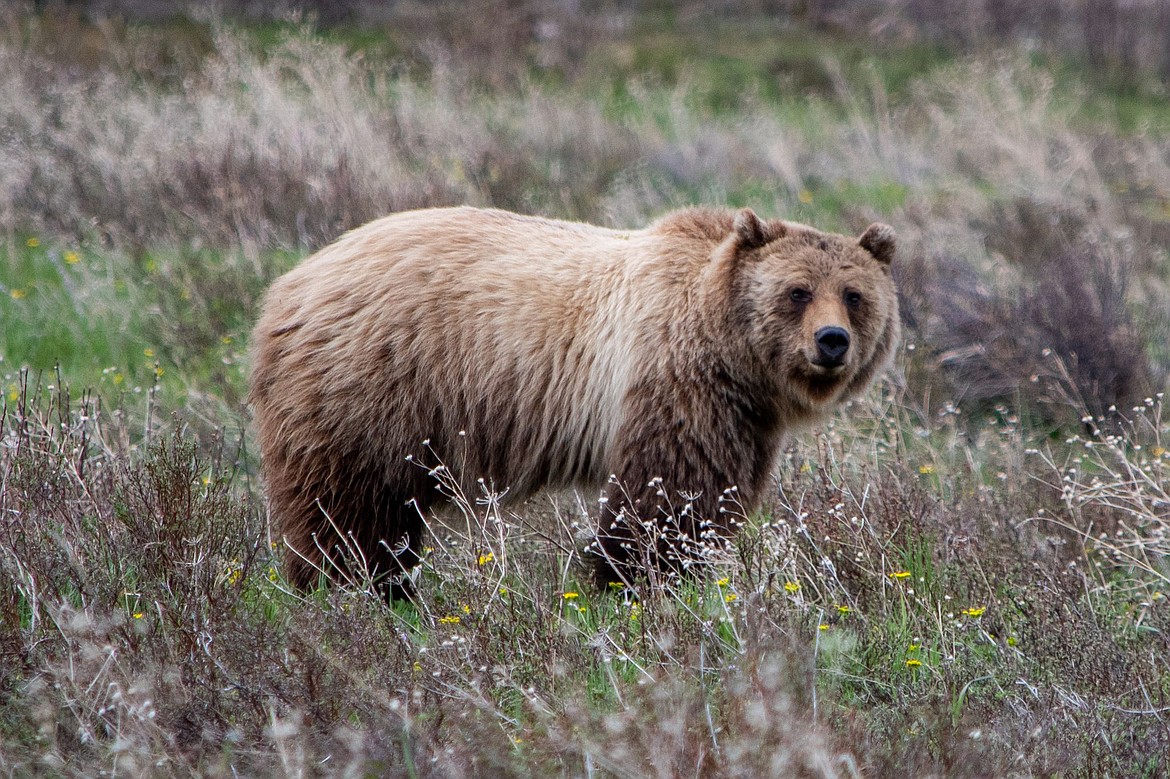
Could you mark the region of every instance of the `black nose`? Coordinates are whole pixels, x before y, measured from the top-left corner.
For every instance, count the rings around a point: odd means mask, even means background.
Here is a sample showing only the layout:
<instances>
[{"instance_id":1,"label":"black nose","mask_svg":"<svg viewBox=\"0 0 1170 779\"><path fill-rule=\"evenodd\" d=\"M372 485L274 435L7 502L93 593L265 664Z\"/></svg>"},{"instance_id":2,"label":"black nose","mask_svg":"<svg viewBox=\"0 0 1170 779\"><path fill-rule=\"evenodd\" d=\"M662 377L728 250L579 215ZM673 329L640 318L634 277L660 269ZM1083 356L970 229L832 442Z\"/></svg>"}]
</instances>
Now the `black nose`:
<instances>
[{"instance_id":1,"label":"black nose","mask_svg":"<svg viewBox=\"0 0 1170 779\"><path fill-rule=\"evenodd\" d=\"M827 326L820 329L814 334L819 354L819 363L823 365L832 366L840 365L849 347L850 339L848 332L841 327Z\"/></svg>"}]
</instances>

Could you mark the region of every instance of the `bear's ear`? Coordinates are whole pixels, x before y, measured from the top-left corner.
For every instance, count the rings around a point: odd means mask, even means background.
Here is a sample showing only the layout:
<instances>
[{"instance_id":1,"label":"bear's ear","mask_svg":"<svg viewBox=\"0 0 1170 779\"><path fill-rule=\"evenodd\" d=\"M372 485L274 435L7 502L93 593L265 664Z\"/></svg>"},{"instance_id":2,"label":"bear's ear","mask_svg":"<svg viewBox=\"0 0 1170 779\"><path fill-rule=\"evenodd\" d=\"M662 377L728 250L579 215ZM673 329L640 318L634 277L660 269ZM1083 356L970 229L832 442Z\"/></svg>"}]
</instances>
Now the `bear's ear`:
<instances>
[{"instance_id":1,"label":"bear's ear","mask_svg":"<svg viewBox=\"0 0 1170 779\"><path fill-rule=\"evenodd\" d=\"M883 265L888 265L892 262L895 253L896 235L894 229L888 225L880 223L874 223L869 226L859 239L859 245L870 253Z\"/></svg>"},{"instance_id":2,"label":"bear's ear","mask_svg":"<svg viewBox=\"0 0 1170 779\"><path fill-rule=\"evenodd\" d=\"M782 236L785 229L781 226L777 227L775 222L770 225L762 221L751 208L743 208L737 214L734 221L734 227L737 248L741 250L750 250L757 249Z\"/></svg>"}]
</instances>

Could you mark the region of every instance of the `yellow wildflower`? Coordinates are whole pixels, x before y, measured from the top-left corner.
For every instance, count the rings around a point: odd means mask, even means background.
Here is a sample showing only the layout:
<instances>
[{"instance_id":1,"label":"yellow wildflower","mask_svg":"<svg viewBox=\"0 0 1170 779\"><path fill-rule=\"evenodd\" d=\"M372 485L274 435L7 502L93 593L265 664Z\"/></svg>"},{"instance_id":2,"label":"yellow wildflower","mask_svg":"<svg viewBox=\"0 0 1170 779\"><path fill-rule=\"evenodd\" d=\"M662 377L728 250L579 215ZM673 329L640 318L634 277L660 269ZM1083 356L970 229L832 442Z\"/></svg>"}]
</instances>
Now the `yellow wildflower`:
<instances>
[{"instance_id":1,"label":"yellow wildflower","mask_svg":"<svg viewBox=\"0 0 1170 779\"><path fill-rule=\"evenodd\" d=\"M900 570L889 574L890 577L896 579L903 579L911 577L911 572L907 570Z\"/></svg>"},{"instance_id":2,"label":"yellow wildflower","mask_svg":"<svg viewBox=\"0 0 1170 779\"><path fill-rule=\"evenodd\" d=\"M143 354L147 357L152 358L156 355L153 349L148 347L143 350Z\"/></svg>"},{"instance_id":3,"label":"yellow wildflower","mask_svg":"<svg viewBox=\"0 0 1170 779\"><path fill-rule=\"evenodd\" d=\"M71 265L76 264L80 261L80 255L75 251L68 251L64 253L63 258L66 263Z\"/></svg>"},{"instance_id":4,"label":"yellow wildflower","mask_svg":"<svg viewBox=\"0 0 1170 779\"><path fill-rule=\"evenodd\" d=\"M571 600L575 599L579 597L579 593L575 592L564 592L562 596L564 600Z\"/></svg>"},{"instance_id":5,"label":"yellow wildflower","mask_svg":"<svg viewBox=\"0 0 1170 779\"><path fill-rule=\"evenodd\" d=\"M837 610L840 614L845 615L851 613L851 608L847 605L837 605Z\"/></svg>"},{"instance_id":6,"label":"yellow wildflower","mask_svg":"<svg viewBox=\"0 0 1170 779\"><path fill-rule=\"evenodd\" d=\"M134 612L133 615L132 615L134 619L138 620L144 618L145 615L144 612Z\"/></svg>"},{"instance_id":7,"label":"yellow wildflower","mask_svg":"<svg viewBox=\"0 0 1170 779\"><path fill-rule=\"evenodd\" d=\"M961 613L965 616L973 618L977 618L983 615L986 610L986 607L974 607L963 609Z\"/></svg>"},{"instance_id":8,"label":"yellow wildflower","mask_svg":"<svg viewBox=\"0 0 1170 779\"><path fill-rule=\"evenodd\" d=\"M730 582L729 577L723 577L716 582L717 586L722 587L727 586Z\"/></svg>"},{"instance_id":9,"label":"yellow wildflower","mask_svg":"<svg viewBox=\"0 0 1170 779\"><path fill-rule=\"evenodd\" d=\"M35 248L39 247L41 243L39 239L35 237L31 237L26 240L26 246L29 248Z\"/></svg>"},{"instance_id":10,"label":"yellow wildflower","mask_svg":"<svg viewBox=\"0 0 1170 779\"><path fill-rule=\"evenodd\" d=\"M784 588L788 593L793 594L800 590L800 583L793 581L789 581L784 583Z\"/></svg>"},{"instance_id":11,"label":"yellow wildflower","mask_svg":"<svg viewBox=\"0 0 1170 779\"><path fill-rule=\"evenodd\" d=\"M911 658L906 661L906 667L917 667L922 665L921 660L915 658Z\"/></svg>"},{"instance_id":12,"label":"yellow wildflower","mask_svg":"<svg viewBox=\"0 0 1170 779\"><path fill-rule=\"evenodd\" d=\"M491 551L486 553L480 554L477 561L478 565L482 566L494 560L494 555Z\"/></svg>"},{"instance_id":13,"label":"yellow wildflower","mask_svg":"<svg viewBox=\"0 0 1170 779\"><path fill-rule=\"evenodd\" d=\"M27 295L27 291L23 289L12 289L10 292L10 297L15 300L19 300L25 298Z\"/></svg>"},{"instance_id":14,"label":"yellow wildflower","mask_svg":"<svg viewBox=\"0 0 1170 779\"><path fill-rule=\"evenodd\" d=\"M730 593L725 596L725 602L730 603L734 602L738 596L734 593Z\"/></svg>"},{"instance_id":15,"label":"yellow wildflower","mask_svg":"<svg viewBox=\"0 0 1170 779\"><path fill-rule=\"evenodd\" d=\"M1161 457L1166 454L1167 450L1163 447L1159 446L1156 446L1151 449L1151 453L1156 457Z\"/></svg>"},{"instance_id":16,"label":"yellow wildflower","mask_svg":"<svg viewBox=\"0 0 1170 779\"><path fill-rule=\"evenodd\" d=\"M924 464L919 467L919 473L925 475L934 474L935 470L934 466L930 464Z\"/></svg>"},{"instance_id":17,"label":"yellow wildflower","mask_svg":"<svg viewBox=\"0 0 1170 779\"><path fill-rule=\"evenodd\" d=\"M818 629L821 631L825 631L829 630L830 626L830 625L826 623L822 623L818 625Z\"/></svg>"},{"instance_id":18,"label":"yellow wildflower","mask_svg":"<svg viewBox=\"0 0 1170 779\"><path fill-rule=\"evenodd\" d=\"M457 615L450 615L442 617L438 620L440 624L458 624L461 622L461 618Z\"/></svg>"}]
</instances>

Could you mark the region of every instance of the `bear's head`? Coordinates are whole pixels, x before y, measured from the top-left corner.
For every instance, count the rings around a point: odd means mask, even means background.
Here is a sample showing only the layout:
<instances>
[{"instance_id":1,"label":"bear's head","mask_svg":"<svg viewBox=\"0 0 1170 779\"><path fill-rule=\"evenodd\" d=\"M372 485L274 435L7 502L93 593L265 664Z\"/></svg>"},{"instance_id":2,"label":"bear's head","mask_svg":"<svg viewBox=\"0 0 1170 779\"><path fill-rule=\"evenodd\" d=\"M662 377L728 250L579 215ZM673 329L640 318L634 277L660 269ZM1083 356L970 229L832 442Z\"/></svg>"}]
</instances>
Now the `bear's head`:
<instances>
[{"instance_id":1,"label":"bear's head","mask_svg":"<svg viewBox=\"0 0 1170 779\"><path fill-rule=\"evenodd\" d=\"M731 233L722 245L724 268L730 275L731 308L736 311L760 370L793 401L810 413L828 409L832 404L864 391L876 374L888 364L901 334L897 294L890 272L895 249L895 233L888 225L873 224L857 238L824 233L802 225L775 220L761 220L748 208L737 213Z\"/></svg>"}]
</instances>

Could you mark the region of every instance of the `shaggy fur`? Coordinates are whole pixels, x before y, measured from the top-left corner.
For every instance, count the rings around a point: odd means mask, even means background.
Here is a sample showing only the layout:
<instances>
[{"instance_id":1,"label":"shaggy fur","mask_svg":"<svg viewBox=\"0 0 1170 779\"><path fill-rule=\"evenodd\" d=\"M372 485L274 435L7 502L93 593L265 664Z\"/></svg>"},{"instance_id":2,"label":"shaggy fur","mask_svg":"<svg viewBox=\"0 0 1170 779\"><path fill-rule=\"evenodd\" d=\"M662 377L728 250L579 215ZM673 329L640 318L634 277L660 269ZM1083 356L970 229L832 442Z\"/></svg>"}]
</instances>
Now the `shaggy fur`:
<instances>
[{"instance_id":1,"label":"shaggy fur","mask_svg":"<svg viewBox=\"0 0 1170 779\"><path fill-rule=\"evenodd\" d=\"M633 559L634 517L677 526L683 539L697 540L703 520L721 537L720 497L731 487L749 509L760 500L783 432L825 417L841 400L861 392L887 363L898 340L899 318L889 267L895 249L892 229L874 224L858 240L791 223L759 220L754 213L694 209L673 213L642 231L619 231L488 210L457 208L399 213L352 231L273 283L253 335L251 395L273 522L288 547L288 575L302 587L315 581L323 550L332 554L340 532L353 538L373 572L396 577L417 563L424 513L439 497L433 478L417 462L438 457L471 486L480 477L515 500L546 486L610 484L599 519L600 576L623 579L648 560ZM842 365L818 367L817 332L841 327L850 337Z\"/></svg>"}]
</instances>

